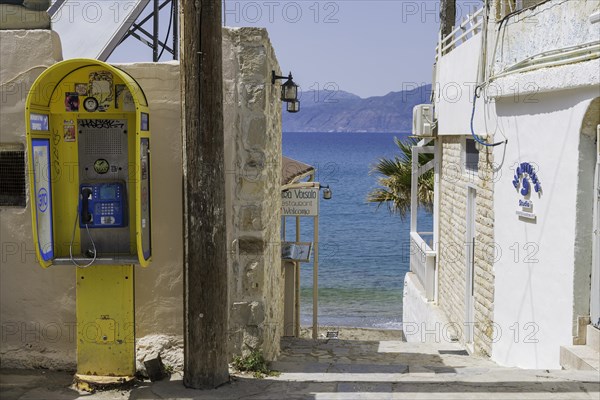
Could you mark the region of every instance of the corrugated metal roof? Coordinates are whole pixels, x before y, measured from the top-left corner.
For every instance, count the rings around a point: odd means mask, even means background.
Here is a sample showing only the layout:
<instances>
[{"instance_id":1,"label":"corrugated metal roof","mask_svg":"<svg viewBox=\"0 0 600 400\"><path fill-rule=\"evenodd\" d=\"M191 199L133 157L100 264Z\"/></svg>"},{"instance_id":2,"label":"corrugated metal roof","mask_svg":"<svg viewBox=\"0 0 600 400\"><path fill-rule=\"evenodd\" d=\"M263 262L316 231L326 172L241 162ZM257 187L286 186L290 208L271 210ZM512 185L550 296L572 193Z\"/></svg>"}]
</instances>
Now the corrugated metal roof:
<instances>
[{"instance_id":1,"label":"corrugated metal roof","mask_svg":"<svg viewBox=\"0 0 600 400\"><path fill-rule=\"evenodd\" d=\"M291 183L294 179L298 177L306 174L312 171L314 171L314 167L296 160L283 156L282 159L282 186Z\"/></svg>"}]
</instances>

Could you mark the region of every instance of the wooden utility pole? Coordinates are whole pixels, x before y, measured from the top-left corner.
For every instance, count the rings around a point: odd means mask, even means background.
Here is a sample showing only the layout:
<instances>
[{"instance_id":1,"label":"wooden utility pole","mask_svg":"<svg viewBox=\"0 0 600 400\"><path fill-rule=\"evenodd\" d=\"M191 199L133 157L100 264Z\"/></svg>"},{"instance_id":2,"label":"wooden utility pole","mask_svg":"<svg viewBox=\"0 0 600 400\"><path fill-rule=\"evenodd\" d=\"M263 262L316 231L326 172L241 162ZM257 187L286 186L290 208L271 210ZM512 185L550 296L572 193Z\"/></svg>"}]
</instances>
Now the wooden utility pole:
<instances>
[{"instance_id":1,"label":"wooden utility pole","mask_svg":"<svg viewBox=\"0 0 600 400\"><path fill-rule=\"evenodd\" d=\"M440 28L442 39L450 33L451 33L454 27L456 18L456 0L440 0Z\"/></svg>"},{"instance_id":2,"label":"wooden utility pole","mask_svg":"<svg viewBox=\"0 0 600 400\"><path fill-rule=\"evenodd\" d=\"M222 88L222 53L221 0L182 0L181 79L182 91L184 200L184 375L183 382L186 387L201 389L212 389L228 382L227 327L228 310L227 297L227 264L226 241L223 107Z\"/></svg>"}]
</instances>

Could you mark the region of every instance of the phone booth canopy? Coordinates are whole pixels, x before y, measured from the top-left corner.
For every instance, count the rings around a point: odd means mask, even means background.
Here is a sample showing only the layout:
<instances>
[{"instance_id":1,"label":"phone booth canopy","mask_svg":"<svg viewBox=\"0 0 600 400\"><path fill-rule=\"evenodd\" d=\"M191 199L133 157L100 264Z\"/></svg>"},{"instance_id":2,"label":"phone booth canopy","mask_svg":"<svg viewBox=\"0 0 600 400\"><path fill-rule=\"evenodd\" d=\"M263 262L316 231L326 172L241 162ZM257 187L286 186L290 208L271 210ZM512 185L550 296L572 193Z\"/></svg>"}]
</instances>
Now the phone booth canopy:
<instances>
[{"instance_id":1,"label":"phone booth canopy","mask_svg":"<svg viewBox=\"0 0 600 400\"><path fill-rule=\"evenodd\" d=\"M26 116L28 160L33 233L38 261L45 268L55 264L72 264L80 266L137 264L147 267L151 258L150 134L148 102L142 89L129 74L111 65L92 59L71 59L56 64L44 71L33 84L26 101Z\"/></svg>"}]
</instances>

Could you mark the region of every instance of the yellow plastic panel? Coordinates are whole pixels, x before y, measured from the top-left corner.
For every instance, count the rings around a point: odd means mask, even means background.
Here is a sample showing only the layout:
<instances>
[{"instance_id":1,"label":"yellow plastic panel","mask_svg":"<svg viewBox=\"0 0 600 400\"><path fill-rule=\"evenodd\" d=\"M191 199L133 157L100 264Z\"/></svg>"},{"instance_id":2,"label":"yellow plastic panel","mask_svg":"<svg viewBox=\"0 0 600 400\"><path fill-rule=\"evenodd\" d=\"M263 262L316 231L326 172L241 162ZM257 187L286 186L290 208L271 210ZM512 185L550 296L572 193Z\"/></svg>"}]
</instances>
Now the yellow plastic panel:
<instances>
[{"instance_id":1,"label":"yellow plastic panel","mask_svg":"<svg viewBox=\"0 0 600 400\"><path fill-rule=\"evenodd\" d=\"M74 117L60 114L51 119L50 125L51 129L51 143L53 198L54 233L55 239L55 257L67 257L69 253L69 246L72 239L79 199L78 188L79 179L77 143L65 141L63 132L65 128L65 120L72 121ZM77 227L75 233L73 253L79 255L79 235L80 231Z\"/></svg>"}]
</instances>

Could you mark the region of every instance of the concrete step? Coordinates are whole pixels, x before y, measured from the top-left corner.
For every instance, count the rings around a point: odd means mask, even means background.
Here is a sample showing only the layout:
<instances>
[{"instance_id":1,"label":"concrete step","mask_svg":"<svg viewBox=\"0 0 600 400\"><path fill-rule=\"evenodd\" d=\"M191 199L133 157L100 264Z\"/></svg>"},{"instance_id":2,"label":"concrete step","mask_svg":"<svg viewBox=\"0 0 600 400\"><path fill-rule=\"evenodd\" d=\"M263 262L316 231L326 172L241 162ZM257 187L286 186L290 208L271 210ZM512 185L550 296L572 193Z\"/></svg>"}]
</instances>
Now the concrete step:
<instances>
[{"instance_id":1,"label":"concrete step","mask_svg":"<svg viewBox=\"0 0 600 400\"><path fill-rule=\"evenodd\" d=\"M586 345L597 352L600 352L600 329L596 328L593 325L589 324L591 325L587 325L586 330L587 328L586 335Z\"/></svg>"},{"instance_id":2,"label":"concrete step","mask_svg":"<svg viewBox=\"0 0 600 400\"><path fill-rule=\"evenodd\" d=\"M578 345L574 346L561 346L560 351L560 364L564 369L587 370L594 371L592 370L600 371L600 356L598 351L589 346Z\"/></svg>"}]
</instances>

